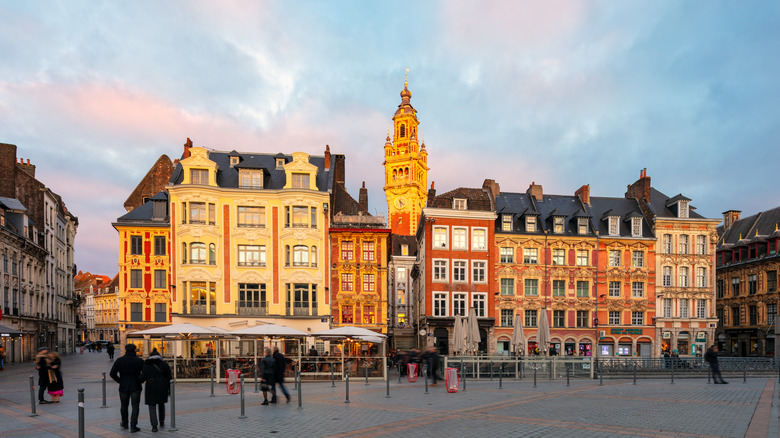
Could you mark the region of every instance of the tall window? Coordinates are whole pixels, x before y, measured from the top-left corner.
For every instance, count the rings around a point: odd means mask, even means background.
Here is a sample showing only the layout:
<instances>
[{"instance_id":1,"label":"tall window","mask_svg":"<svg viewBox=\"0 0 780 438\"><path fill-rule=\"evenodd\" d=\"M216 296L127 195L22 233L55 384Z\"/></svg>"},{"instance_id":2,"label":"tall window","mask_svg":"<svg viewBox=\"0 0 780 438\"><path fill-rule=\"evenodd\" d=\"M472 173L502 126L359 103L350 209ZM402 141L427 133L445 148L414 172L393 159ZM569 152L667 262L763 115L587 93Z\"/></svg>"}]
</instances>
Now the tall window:
<instances>
[{"instance_id":1,"label":"tall window","mask_svg":"<svg viewBox=\"0 0 780 438\"><path fill-rule=\"evenodd\" d=\"M563 249L553 249L552 252L553 265L560 265L562 266L566 264L565 261L565 250Z\"/></svg>"},{"instance_id":2,"label":"tall window","mask_svg":"<svg viewBox=\"0 0 780 438\"><path fill-rule=\"evenodd\" d=\"M447 311L447 293L433 293L433 303L434 307L433 312L433 316L448 316Z\"/></svg>"},{"instance_id":3,"label":"tall window","mask_svg":"<svg viewBox=\"0 0 780 438\"><path fill-rule=\"evenodd\" d=\"M514 248L510 247L500 247L500 263L514 263Z\"/></svg>"},{"instance_id":4,"label":"tall window","mask_svg":"<svg viewBox=\"0 0 780 438\"><path fill-rule=\"evenodd\" d=\"M767 277L767 291L770 292L774 292L777 288L777 271L773 270L771 271L767 271L766 275Z\"/></svg>"},{"instance_id":5,"label":"tall window","mask_svg":"<svg viewBox=\"0 0 780 438\"><path fill-rule=\"evenodd\" d=\"M681 287L688 287L689 285L689 268L687 267L680 267L679 269L679 273L678 278L679 276L678 286Z\"/></svg>"},{"instance_id":6,"label":"tall window","mask_svg":"<svg viewBox=\"0 0 780 438\"><path fill-rule=\"evenodd\" d=\"M305 189L310 189L310 174L306 173L292 173L292 188Z\"/></svg>"},{"instance_id":7,"label":"tall window","mask_svg":"<svg viewBox=\"0 0 780 438\"><path fill-rule=\"evenodd\" d=\"M472 250L487 250L487 243L486 245L487 236L486 238L487 233L485 229L478 228L472 230Z\"/></svg>"},{"instance_id":8,"label":"tall window","mask_svg":"<svg viewBox=\"0 0 780 438\"><path fill-rule=\"evenodd\" d=\"M317 228L317 207L299 206L289 206L289 205L285 207L285 227L302 228Z\"/></svg>"},{"instance_id":9,"label":"tall window","mask_svg":"<svg viewBox=\"0 0 780 438\"><path fill-rule=\"evenodd\" d=\"M737 277L733 277L732 280L732 295L735 297L739 295L739 293L740 279Z\"/></svg>"},{"instance_id":10,"label":"tall window","mask_svg":"<svg viewBox=\"0 0 780 438\"><path fill-rule=\"evenodd\" d=\"M407 268L405 267L398 267L396 271L396 281L400 283L406 282L407 280Z\"/></svg>"},{"instance_id":11,"label":"tall window","mask_svg":"<svg viewBox=\"0 0 780 438\"><path fill-rule=\"evenodd\" d=\"M632 297L636 298L640 298L644 297L644 283L642 282L632 282Z\"/></svg>"},{"instance_id":12,"label":"tall window","mask_svg":"<svg viewBox=\"0 0 780 438\"><path fill-rule=\"evenodd\" d=\"M472 281L475 283L486 283L486 262L482 261L472 261Z\"/></svg>"},{"instance_id":13,"label":"tall window","mask_svg":"<svg viewBox=\"0 0 780 438\"><path fill-rule=\"evenodd\" d=\"M771 304L767 304L767 324L771 326L775 324L777 313L777 306L776 302Z\"/></svg>"},{"instance_id":14,"label":"tall window","mask_svg":"<svg viewBox=\"0 0 780 438\"><path fill-rule=\"evenodd\" d=\"M131 281L130 282L130 287L133 288L142 288L143 286L142 275L142 270L140 269L131 269L130 272L131 276L130 277Z\"/></svg>"},{"instance_id":15,"label":"tall window","mask_svg":"<svg viewBox=\"0 0 780 438\"><path fill-rule=\"evenodd\" d=\"M757 306L755 305L751 305L748 307L749 319L749 325L757 325L758 323Z\"/></svg>"},{"instance_id":16,"label":"tall window","mask_svg":"<svg viewBox=\"0 0 780 438\"><path fill-rule=\"evenodd\" d=\"M309 257L309 248L304 245L295 245L293 248L293 266L308 266L309 264L308 255Z\"/></svg>"},{"instance_id":17,"label":"tall window","mask_svg":"<svg viewBox=\"0 0 780 438\"><path fill-rule=\"evenodd\" d=\"M514 295L514 279L510 278L503 278L501 279L500 280L500 287L501 295Z\"/></svg>"},{"instance_id":18,"label":"tall window","mask_svg":"<svg viewBox=\"0 0 780 438\"><path fill-rule=\"evenodd\" d=\"M707 286L707 280L706 282L707 276L707 272L706 268L702 267L698 267L697 269L696 267L696 287L698 287L702 288Z\"/></svg>"},{"instance_id":19,"label":"tall window","mask_svg":"<svg viewBox=\"0 0 780 438\"><path fill-rule=\"evenodd\" d=\"M679 317L682 318L689 318L689 300L686 298L682 298L680 299L679 300Z\"/></svg>"},{"instance_id":20,"label":"tall window","mask_svg":"<svg viewBox=\"0 0 780 438\"><path fill-rule=\"evenodd\" d=\"M553 232L556 234L563 234L564 230L564 217L557 216L559 217L553 217Z\"/></svg>"},{"instance_id":21,"label":"tall window","mask_svg":"<svg viewBox=\"0 0 780 438\"><path fill-rule=\"evenodd\" d=\"M142 315L143 305L142 303L130 303L130 320L133 322L139 322L143 321Z\"/></svg>"},{"instance_id":22,"label":"tall window","mask_svg":"<svg viewBox=\"0 0 780 438\"><path fill-rule=\"evenodd\" d=\"M376 324L376 310L375 306L363 306L363 324Z\"/></svg>"},{"instance_id":23,"label":"tall window","mask_svg":"<svg viewBox=\"0 0 780 438\"><path fill-rule=\"evenodd\" d=\"M576 260L577 266L588 266L589 264L589 251L587 250L577 250L576 255Z\"/></svg>"},{"instance_id":24,"label":"tall window","mask_svg":"<svg viewBox=\"0 0 780 438\"><path fill-rule=\"evenodd\" d=\"M576 321L577 327L582 328L589 327L589 311L578 310L576 313Z\"/></svg>"},{"instance_id":25,"label":"tall window","mask_svg":"<svg viewBox=\"0 0 780 438\"><path fill-rule=\"evenodd\" d=\"M609 266L612 267L620 267L621 263L621 251L617 250L610 250L609 253Z\"/></svg>"},{"instance_id":26,"label":"tall window","mask_svg":"<svg viewBox=\"0 0 780 438\"><path fill-rule=\"evenodd\" d=\"M342 273L341 276L341 290L344 291L353 291L354 289L354 274L350 273Z\"/></svg>"},{"instance_id":27,"label":"tall window","mask_svg":"<svg viewBox=\"0 0 780 438\"><path fill-rule=\"evenodd\" d=\"M704 299L697 299L696 302L696 318L697 318L701 319L706 318L706 300Z\"/></svg>"},{"instance_id":28,"label":"tall window","mask_svg":"<svg viewBox=\"0 0 780 438\"><path fill-rule=\"evenodd\" d=\"M560 328L565 327L565 311L563 310L553 310L553 327Z\"/></svg>"},{"instance_id":29,"label":"tall window","mask_svg":"<svg viewBox=\"0 0 780 438\"><path fill-rule=\"evenodd\" d=\"M375 291L375 274L363 274L363 291L367 292L371 292Z\"/></svg>"},{"instance_id":30,"label":"tall window","mask_svg":"<svg viewBox=\"0 0 780 438\"><path fill-rule=\"evenodd\" d=\"M671 287L672 285L672 267L666 266L665 265L662 269L662 285L665 287Z\"/></svg>"},{"instance_id":31,"label":"tall window","mask_svg":"<svg viewBox=\"0 0 780 438\"><path fill-rule=\"evenodd\" d=\"M447 248L447 228L443 227L433 227L433 248Z\"/></svg>"},{"instance_id":32,"label":"tall window","mask_svg":"<svg viewBox=\"0 0 780 438\"><path fill-rule=\"evenodd\" d=\"M619 234L619 217L614 216L610 216L608 219L609 235L615 236Z\"/></svg>"},{"instance_id":33,"label":"tall window","mask_svg":"<svg viewBox=\"0 0 780 438\"><path fill-rule=\"evenodd\" d=\"M154 239L154 254L157 255L166 255L167 252L166 247L166 237L164 236L155 236Z\"/></svg>"},{"instance_id":34,"label":"tall window","mask_svg":"<svg viewBox=\"0 0 780 438\"><path fill-rule=\"evenodd\" d=\"M503 327L509 327L513 326L514 320L513 322L514 316L514 310L512 309L501 309L501 313L500 318L502 328Z\"/></svg>"},{"instance_id":35,"label":"tall window","mask_svg":"<svg viewBox=\"0 0 780 438\"><path fill-rule=\"evenodd\" d=\"M210 244L209 245L209 250L208 254L209 258L209 264L211 265L215 265L216 263L216 245L212 243Z\"/></svg>"},{"instance_id":36,"label":"tall window","mask_svg":"<svg viewBox=\"0 0 780 438\"><path fill-rule=\"evenodd\" d=\"M644 313L640 311L632 311L632 325L644 325Z\"/></svg>"},{"instance_id":37,"label":"tall window","mask_svg":"<svg viewBox=\"0 0 780 438\"><path fill-rule=\"evenodd\" d=\"M636 268L640 268L644 267L644 253L641 251L633 251L632 254L632 266Z\"/></svg>"},{"instance_id":38,"label":"tall window","mask_svg":"<svg viewBox=\"0 0 780 438\"><path fill-rule=\"evenodd\" d=\"M208 185L208 170L204 169L190 169L190 176L191 184Z\"/></svg>"},{"instance_id":39,"label":"tall window","mask_svg":"<svg viewBox=\"0 0 780 438\"><path fill-rule=\"evenodd\" d=\"M536 248L525 248L523 252L524 252L524 263L527 264L537 264L538 262L538 249Z\"/></svg>"},{"instance_id":40,"label":"tall window","mask_svg":"<svg viewBox=\"0 0 780 438\"><path fill-rule=\"evenodd\" d=\"M238 305L239 309L254 308L267 308L266 295L266 284L248 283L239 283L238 286L239 294Z\"/></svg>"},{"instance_id":41,"label":"tall window","mask_svg":"<svg viewBox=\"0 0 780 438\"><path fill-rule=\"evenodd\" d=\"M467 240L467 234L468 230L465 228L455 227L452 229L453 237L453 249L457 249L462 250L468 249Z\"/></svg>"},{"instance_id":42,"label":"tall window","mask_svg":"<svg viewBox=\"0 0 780 438\"><path fill-rule=\"evenodd\" d=\"M243 206L237 206L237 227L265 227L265 207Z\"/></svg>"},{"instance_id":43,"label":"tall window","mask_svg":"<svg viewBox=\"0 0 780 438\"><path fill-rule=\"evenodd\" d=\"M552 283L552 292L553 296L562 297L566 296L565 295L565 285L566 281L564 280L553 280Z\"/></svg>"},{"instance_id":44,"label":"tall window","mask_svg":"<svg viewBox=\"0 0 780 438\"><path fill-rule=\"evenodd\" d=\"M679 253L682 254L688 254L689 250L689 236L687 235L680 235L679 237L678 235L679 247Z\"/></svg>"},{"instance_id":45,"label":"tall window","mask_svg":"<svg viewBox=\"0 0 780 438\"><path fill-rule=\"evenodd\" d=\"M678 201L678 217L683 218L688 218L689 214L689 205L688 201L683 200L679 200L681 201Z\"/></svg>"},{"instance_id":46,"label":"tall window","mask_svg":"<svg viewBox=\"0 0 780 438\"><path fill-rule=\"evenodd\" d=\"M447 264L448 260L433 260L433 281L447 281L448 277L447 272L448 268Z\"/></svg>"},{"instance_id":47,"label":"tall window","mask_svg":"<svg viewBox=\"0 0 780 438\"><path fill-rule=\"evenodd\" d=\"M143 254L142 243L142 236L131 236L131 240L130 238L131 244L131 252L130 250L131 255L141 255Z\"/></svg>"},{"instance_id":48,"label":"tall window","mask_svg":"<svg viewBox=\"0 0 780 438\"><path fill-rule=\"evenodd\" d=\"M510 214L503 214L502 217L502 231L512 231L512 215Z\"/></svg>"},{"instance_id":49,"label":"tall window","mask_svg":"<svg viewBox=\"0 0 780 438\"><path fill-rule=\"evenodd\" d=\"M167 311L165 303L155 303L154 306L155 315L154 320L156 322L167 322Z\"/></svg>"},{"instance_id":50,"label":"tall window","mask_svg":"<svg viewBox=\"0 0 780 438\"><path fill-rule=\"evenodd\" d=\"M354 246L354 242L350 241L341 241L341 259L344 261L349 261L353 260Z\"/></svg>"},{"instance_id":51,"label":"tall window","mask_svg":"<svg viewBox=\"0 0 780 438\"><path fill-rule=\"evenodd\" d=\"M731 321L732 326L739 326L740 324L740 308L738 307L732 307L731 310L732 310Z\"/></svg>"},{"instance_id":52,"label":"tall window","mask_svg":"<svg viewBox=\"0 0 780 438\"><path fill-rule=\"evenodd\" d=\"M662 238L662 249L663 253L668 253L666 254L672 253L672 235L670 234L664 234Z\"/></svg>"},{"instance_id":53,"label":"tall window","mask_svg":"<svg viewBox=\"0 0 780 438\"><path fill-rule=\"evenodd\" d=\"M697 236L696 237L696 254L706 254L706 245L707 239L705 235L699 235Z\"/></svg>"},{"instance_id":54,"label":"tall window","mask_svg":"<svg viewBox=\"0 0 780 438\"><path fill-rule=\"evenodd\" d=\"M620 281L610 281L609 284L608 289L608 293L609 297L620 297L621 295L620 289L621 289L620 285L621 285Z\"/></svg>"},{"instance_id":55,"label":"tall window","mask_svg":"<svg viewBox=\"0 0 780 438\"><path fill-rule=\"evenodd\" d=\"M255 245L238 245L238 266L248 266L252 265L261 266L265 266L265 246Z\"/></svg>"},{"instance_id":56,"label":"tall window","mask_svg":"<svg viewBox=\"0 0 780 438\"><path fill-rule=\"evenodd\" d=\"M640 237L642 234L642 218L638 217L633 217L632 219L631 217L632 231L632 236L635 237Z\"/></svg>"},{"instance_id":57,"label":"tall window","mask_svg":"<svg viewBox=\"0 0 780 438\"><path fill-rule=\"evenodd\" d=\"M537 310L534 310L529 309L525 310L525 326L528 327L536 327L537 325Z\"/></svg>"},{"instance_id":58,"label":"tall window","mask_svg":"<svg viewBox=\"0 0 780 438\"><path fill-rule=\"evenodd\" d=\"M154 289L166 289L168 285L167 284L167 270L154 270Z\"/></svg>"},{"instance_id":59,"label":"tall window","mask_svg":"<svg viewBox=\"0 0 780 438\"><path fill-rule=\"evenodd\" d=\"M525 231L530 233L531 232L536 232L536 216L530 215L526 215L525 218Z\"/></svg>"},{"instance_id":60,"label":"tall window","mask_svg":"<svg viewBox=\"0 0 780 438\"><path fill-rule=\"evenodd\" d=\"M608 316L608 324L611 325L620 325L620 311L609 311Z\"/></svg>"},{"instance_id":61,"label":"tall window","mask_svg":"<svg viewBox=\"0 0 780 438\"><path fill-rule=\"evenodd\" d=\"M578 233L579 235L583 235L588 234L588 218L580 217L581 218L577 218L578 228Z\"/></svg>"},{"instance_id":62,"label":"tall window","mask_svg":"<svg viewBox=\"0 0 780 438\"><path fill-rule=\"evenodd\" d=\"M757 276L756 274L752 274L748 276L748 295L752 295L756 294L757 290Z\"/></svg>"},{"instance_id":63,"label":"tall window","mask_svg":"<svg viewBox=\"0 0 780 438\"><path fill-rule=\"evenodd\" d=\"M589 295L589 282L587 281L577 281L576 284L576 296L579 297L588 297Z\"/></svg>"},{"instance_id":64,"label":"tall window","mask_svg":"<svg viewBox=\"0 0 780 438\"><path fill-rule=\"evenodd\" d=\"M467 294L463 293L453 293L453 316L459 315L463 316L467 316Z\"/></svg>"},{"instance_id":65,"label":"tall window","mask_svg":"<svg viewBox=\"0 0 780 438\"><path fill-rule=\"evenodd\" d=\"M353 311L353 307L351 306L342 306L341 311L341 318L342 324L352 324L354 320Z\"/></svg>"},{"instance_id":66,"label":"tall window","mask_svg":"<svg viewBox=\"0 0 780 438\"><path fill-rule=\"evenodd\" d=\"M529 296L538 296L538 279L524 279L524 295Z\"/></svg>"},{"instance_id":67,"label":"tall window","mask_svg":"<svg viewBox=\"0 0 780 438\"><path fill-rule=\"evenodd\" d=\"M671 318L673 317L672 310L672 299L670 298L664 298L663 301L663 317L666 318Z\"/></svg>"},{"instance_id":68,"label":"tall window","mask_svg":"<svg viewBox=\"0 0 780 438\"><path fill-rule=\"evenodd\" d=\"M473 293L472 298L473 305L477 317L484 317L488 316L486 309L487 298L486 294L478 293Z\"/></svg>"},{"instance_id":69,"label":"tall window","mask_svg":"<svg viewBox=\"0 0 780 438\"><path fill-rule=\"evenodd\" d=\"M363 252L362 257L363 261L374 261L375 257L375 242L370 241L362 243L363 248Z\"/></svg>"}]
</instances>

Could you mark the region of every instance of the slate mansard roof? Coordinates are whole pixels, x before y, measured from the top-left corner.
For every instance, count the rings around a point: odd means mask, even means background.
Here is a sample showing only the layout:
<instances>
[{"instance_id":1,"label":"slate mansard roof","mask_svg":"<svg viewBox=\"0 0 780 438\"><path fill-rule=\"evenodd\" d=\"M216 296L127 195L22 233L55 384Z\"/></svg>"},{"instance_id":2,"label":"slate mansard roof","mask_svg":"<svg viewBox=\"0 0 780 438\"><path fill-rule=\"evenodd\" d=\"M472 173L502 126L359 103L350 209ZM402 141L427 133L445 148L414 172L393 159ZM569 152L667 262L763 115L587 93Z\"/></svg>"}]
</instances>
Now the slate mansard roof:
<instances>
[{"instance_id":1,"label":"slate mansard roof","mask_svg":"<svg viewBox=\"0 0 780 438\"><path fill-rule=\"evenodd\" d=\"M722 223L717 229L718 233L721 237L718 245L718 249L722 249L746 244L773 238L780 237L780 206L776 208L757 213L753 215L737 220L724 232Z\"/></svg>"},{"instance_id":2,"label":"slate mansard roof","mask_svg":"<svg viewBox=\"0 0 780 438\"><path fill-rule=\"evenodd\" d=\"M428 202L428 207L449 209L453 209L453 199L467 199L467 204L466 209L472 211L494 211L493 206L489 194L484 189L472 188L465 188L461 187L437 196Z\"/></svg>"},{"instance_id":3,"label":"slate mansard roof","mask_svg":"<svg viewBox=\"0 0 780 438\"><path fill-rule=\"evenodd\" d=\"M208 150L208 158L217 164L218 168L216 179L217 185L222 188L239 188L239 169L264 169L263 190L281 190L286 183L286 175L283 168L276 168L276 158L284 158L286 164L293 161L292 155L286 154L242 153L233 151L227 152ZM332 168L325 171L325 157L309 155L309 163L318 168L315 182L318 190L324 192L331 192L333 187ZM181 184L184 176L181 163L178 162L169 182L173 185ZM230 161L231 156L239 156L239 163L231 168Z\"/></svg>"}]
</instances>

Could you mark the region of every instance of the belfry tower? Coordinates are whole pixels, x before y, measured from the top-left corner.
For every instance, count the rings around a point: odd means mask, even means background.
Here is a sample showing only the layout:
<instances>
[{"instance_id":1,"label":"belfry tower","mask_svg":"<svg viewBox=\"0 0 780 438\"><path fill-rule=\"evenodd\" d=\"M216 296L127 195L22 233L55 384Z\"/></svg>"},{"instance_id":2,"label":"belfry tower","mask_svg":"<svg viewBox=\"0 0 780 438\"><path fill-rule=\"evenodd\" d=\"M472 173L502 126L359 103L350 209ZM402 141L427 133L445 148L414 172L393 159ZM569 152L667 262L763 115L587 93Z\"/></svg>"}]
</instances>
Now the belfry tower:
<instances>
[{"instance_id":1,"label":"belfry tower","mask_svg":"<svg viewBox=\"0 0 780 438\"><path fill-rule=\"evenodd\" d=\"M389 132L385 144L385 160L383 164L385 169L385 184L384 189L388 204L388 220L392 233L402 235L412 235L416 233L421 211L425 204L427 196L427 153L424 142L418 144L418 125L417 112L410 103L412 93L408 89L407 80L400 95L402 99L393 117L394 124L392 141Z\"/></svg>"}]
</instances>

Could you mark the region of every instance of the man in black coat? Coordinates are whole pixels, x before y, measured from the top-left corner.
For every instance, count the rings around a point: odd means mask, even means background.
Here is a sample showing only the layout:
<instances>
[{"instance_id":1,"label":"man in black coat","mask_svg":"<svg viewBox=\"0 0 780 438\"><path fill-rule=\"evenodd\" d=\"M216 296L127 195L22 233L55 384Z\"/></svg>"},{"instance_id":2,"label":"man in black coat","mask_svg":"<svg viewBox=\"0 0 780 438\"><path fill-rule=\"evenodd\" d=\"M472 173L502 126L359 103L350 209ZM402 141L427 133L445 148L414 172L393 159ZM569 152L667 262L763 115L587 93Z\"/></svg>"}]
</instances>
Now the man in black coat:
<instances>
[{"instance_id":1,"label":"man in black coat","mask_svg":"<svg viewBox=\"0 0 780 438\"><path fill-rule=\"evenodd\" d=\"M275 397L275 383L276 363L272 355L271 348L267 347L264 349L265 355L261 360L259 364L261 379L261 389L263 393L264 401L261 405L268 405L269 401L266 394L270 391L272 395L272 401Z\"/></svg>"},{"instance_id":2,"label":"man in black coat","mask_svg":"<svg viewBox=\"0 0 780 438\"><path fill-rule=\"evenodd\" d=\"M137 357L135 344L127 344L125 348L127 353L115 361L110 372L110 377L119 384L120 406L121 422L120 426L124 429L128 429L128 404L132 404L132 413L130 419L130 432L139 432L140 430L137 426L139 413L140 397L142 388L140 378L144 362L141 358Z\"/></svg>"},{"instance_id":3,"label":"man in black coat","mask_svg":"<svg viewBox=\"0 0 780 438\"><path fill-rule=\"evenodd\" d=\"M281 353L279 351L278 347L273 347L273 358L275 361L275 383L279 385L282 391L285 396L288 404L290 401L290 396L288 391L284 385L284 376L287 364L285 356ZM277 401L276 394L274 391L271 403L276 403Z\"/></svg>"},{"instance_id":4,"label":"man in black coat","mask_svg":"<svg viewBox=\"0 0 780 438\"><path fill-rule=\"evenodd\" d=\"M45 400L44 395L49 384L49 362L48 349L45 347L40 347L35 358L35 364L38 371L39 378L38 381L39 388L38 395L39 404L48 404L52 402Z\"/></svg>"},{"instance_id":5,"label":"man in black coat","mask_svg":"<svg viewBox=\"0 0 780 438\"><path fill-rule=\"evenodd\" d=\"M165 412L165 404L168 400L170 384L172 377L171 370L169 366L161 357L157 349L153 349L150 355L144 363L140 378L140 382L145 383L145 402L149 407L150 420L152 427L152 432L158 432L158 413L159 411L159 423L160 427L164 427Z\"/></svg>"},{"instance_id":6,"label":"man in black coat","mask_svg":"<svg viewBox=\"0 0 780 438\"><path fill-rule=\"evenodd\" d=\"M717 353L718 351L717 345L713 344L707 351L704 356L704 360L709 363L712 371L713 380L715 384L726 384L729 383L725 381L722 376L719 368L718 357Z\"/></svg>"}]
</instances>

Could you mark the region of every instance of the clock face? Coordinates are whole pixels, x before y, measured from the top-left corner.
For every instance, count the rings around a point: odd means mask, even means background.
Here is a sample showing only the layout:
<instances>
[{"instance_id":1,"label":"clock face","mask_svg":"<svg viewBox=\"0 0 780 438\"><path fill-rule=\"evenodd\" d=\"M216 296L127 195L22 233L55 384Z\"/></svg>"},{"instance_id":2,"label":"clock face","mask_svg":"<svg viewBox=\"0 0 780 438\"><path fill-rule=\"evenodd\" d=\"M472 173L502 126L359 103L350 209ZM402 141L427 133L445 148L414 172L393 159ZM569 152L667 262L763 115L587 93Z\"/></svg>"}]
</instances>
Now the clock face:
<instances>
[{"instance_id":1,"label":"clock face","mask_svg":"<svg viewBox=\"0 0 780 438\"><path fill-rule=\"evenodd\" d=\"M407 203L406 198L404 197L399 197L395 199L394 204L396 208L401 209L405 207Z\"/></svg>"}]
</instances>

